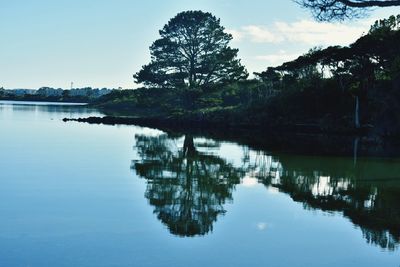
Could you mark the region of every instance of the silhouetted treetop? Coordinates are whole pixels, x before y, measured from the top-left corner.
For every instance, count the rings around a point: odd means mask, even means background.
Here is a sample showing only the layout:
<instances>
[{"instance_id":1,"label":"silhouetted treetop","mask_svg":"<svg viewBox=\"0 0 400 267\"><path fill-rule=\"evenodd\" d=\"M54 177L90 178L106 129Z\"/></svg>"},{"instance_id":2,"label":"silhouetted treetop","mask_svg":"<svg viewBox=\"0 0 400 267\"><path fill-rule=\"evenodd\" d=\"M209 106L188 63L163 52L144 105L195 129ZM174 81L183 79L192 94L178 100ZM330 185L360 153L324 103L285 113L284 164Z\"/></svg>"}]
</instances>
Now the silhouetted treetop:
<instances>
[{"instance_id":1,"label":"silhouetted treetop","mask_svg":"<svg viewBox=\"0 0 400 267\"><path fill-rule=\"evenodd\" d=\"M315 18L320 21L342 20L354 18L357 18L364 15L367 10L372 7L381 7L400 6L400 0L295 0L295 2L299 4L303 7L311 10L312 13Z\"/></svg>"}]
</instances>

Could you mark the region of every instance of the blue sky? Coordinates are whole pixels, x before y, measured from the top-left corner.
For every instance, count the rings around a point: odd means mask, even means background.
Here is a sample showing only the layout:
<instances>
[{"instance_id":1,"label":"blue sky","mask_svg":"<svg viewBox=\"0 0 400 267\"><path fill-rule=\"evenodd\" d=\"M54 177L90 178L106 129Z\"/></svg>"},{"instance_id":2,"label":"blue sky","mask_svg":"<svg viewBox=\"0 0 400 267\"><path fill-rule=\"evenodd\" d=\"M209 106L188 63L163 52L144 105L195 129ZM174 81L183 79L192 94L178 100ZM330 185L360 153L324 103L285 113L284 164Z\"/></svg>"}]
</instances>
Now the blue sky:
<instances>
[{"instance_id":1,"label":"blue sky","mask_svg":"<svg viewBox=\"0 0 400 267\"><path fill-rule=\"evenodd\" d=\"M389 8L373 11L369 17L365 19L338 24L316 23L307 11L302 9L290 0L195 0L191 1L175 0L149 0L145 1L131 0L14 0L0 0L0 87L9 88L37 88L44 86L68 88L73 81L76 87L93 86L91 87L130 88L138 87L133 83L132 74L139 70L141 66L150 60L148 47L158 36L158 31L171 18L179 12L187 10L202 10L211 12L221 19L221 23L234 37L231 46L240 49L239 55L249 72L260 71L296 57L312 47L337 44L346 45L369 29L369 25L376 19L400 13L400 8Z\"/></svg>"}]
</instances>

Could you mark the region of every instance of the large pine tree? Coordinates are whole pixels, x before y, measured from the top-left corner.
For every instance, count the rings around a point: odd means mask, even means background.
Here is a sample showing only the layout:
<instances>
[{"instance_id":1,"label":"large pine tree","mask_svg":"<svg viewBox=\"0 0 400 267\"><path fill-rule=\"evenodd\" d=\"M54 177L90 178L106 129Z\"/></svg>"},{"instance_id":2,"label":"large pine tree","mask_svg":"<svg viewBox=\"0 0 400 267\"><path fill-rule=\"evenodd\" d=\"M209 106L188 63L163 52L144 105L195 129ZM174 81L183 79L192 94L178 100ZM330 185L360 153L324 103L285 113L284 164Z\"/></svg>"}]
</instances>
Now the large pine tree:
<instances>
[{"instance_id":1,"label":"large pine tree","mask_svg":"<svg viewBox=\"0 0 400 267\"><path fill-rule=\"evenodd\" d=\"M151 62L143 67L134 77L137 83L142 83L149 86L162 87L186 88L203 87L247 78L248 74L237 58L238 49L233 49L228 45L232 38L232 36L224 31L224 27L220 25L220 20L211 14L200 11L186 11L178 14L167 23L159 33L161 38L155 41L150 47L151 57Z\"/></svg>"}]
</instances>

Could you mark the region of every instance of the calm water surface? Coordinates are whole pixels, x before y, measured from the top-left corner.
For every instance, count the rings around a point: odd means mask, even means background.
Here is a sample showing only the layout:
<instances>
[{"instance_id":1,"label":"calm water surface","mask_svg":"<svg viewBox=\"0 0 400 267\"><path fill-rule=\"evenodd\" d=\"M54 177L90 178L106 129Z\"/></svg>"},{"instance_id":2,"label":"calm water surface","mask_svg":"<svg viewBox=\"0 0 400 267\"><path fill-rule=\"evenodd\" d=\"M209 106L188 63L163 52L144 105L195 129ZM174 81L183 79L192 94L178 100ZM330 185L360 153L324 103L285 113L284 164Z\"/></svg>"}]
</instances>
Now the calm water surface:
<instances>
[{"instance_id":1,"label":"calm water surface","mask_svg":"<svg viewBox=\"0 0 400 267\"><path fill-rule=\"evenodd\" d=\"M276 266L400 266L400 159L363 158L362 159L300 156L256 151L243 145L187 135L179 135L142 127L93 125L60 121L65 117L79 117L99 115L97 111L81 106L8 102L0 102L0 266Z\"/></svg>"}]
</instances>

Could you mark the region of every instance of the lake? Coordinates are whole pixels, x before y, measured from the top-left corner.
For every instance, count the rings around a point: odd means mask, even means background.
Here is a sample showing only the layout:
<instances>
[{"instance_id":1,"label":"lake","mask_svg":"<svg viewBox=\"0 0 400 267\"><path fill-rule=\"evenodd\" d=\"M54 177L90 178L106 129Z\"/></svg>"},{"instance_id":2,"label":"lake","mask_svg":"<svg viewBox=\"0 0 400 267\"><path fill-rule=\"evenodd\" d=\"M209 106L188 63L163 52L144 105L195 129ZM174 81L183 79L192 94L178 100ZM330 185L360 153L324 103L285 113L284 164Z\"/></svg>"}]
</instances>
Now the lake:
<instances>
[{"instance_id":1,"label":"lake","mask_svg":"<svg viewBox=\"0 0 400 267\"><path fill-rule=\"evenodd\" d=\"M62 121L63 117L73 118L103 115L97 111L84 106L49 103L10 102L0 101L0 266L215 266L385 266L400 267L400 158L309 156L259 150L227 140L217 140L189 134L169 132L134 126L111 126Z\"/></svg>"}]
</instances>

